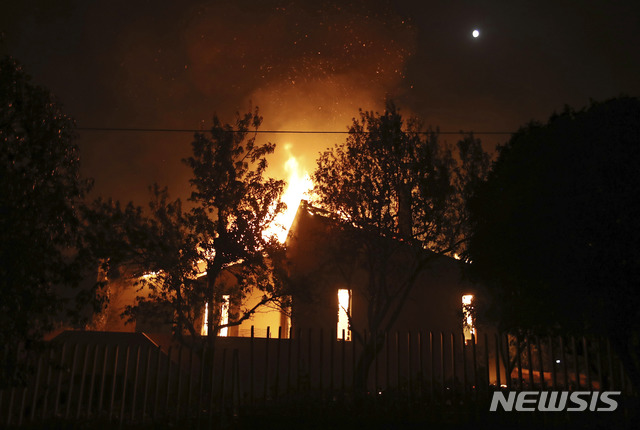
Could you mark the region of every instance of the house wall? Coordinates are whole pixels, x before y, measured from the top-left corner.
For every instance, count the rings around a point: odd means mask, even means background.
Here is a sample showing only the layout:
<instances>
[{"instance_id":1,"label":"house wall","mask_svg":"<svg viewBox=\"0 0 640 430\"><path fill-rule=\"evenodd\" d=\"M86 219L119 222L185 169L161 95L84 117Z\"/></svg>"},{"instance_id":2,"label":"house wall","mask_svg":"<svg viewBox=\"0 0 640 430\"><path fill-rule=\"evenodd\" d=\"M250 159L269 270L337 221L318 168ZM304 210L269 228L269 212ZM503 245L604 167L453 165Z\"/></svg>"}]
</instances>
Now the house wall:
<instances>
[{"instance_id":1,"label":"house wall","mask_svg":"<svg viewBox=\"0 0 640 430\"><path fill-rule=\"evenodd\" d=\"M370 280L369 273L354 260L359 247L340 238L341 233L335 222L301 204L287 243L292 276L296 284L296 293L293 300L293 324L296 330L321 327L325 330L336 330L338 311L337 290L343 288L352 290L352 322L355 330L360 331L368 327L368 308L367 287ZM452 258L439 256L426 265L414 281L397 319L390 329L394 331L425 330L462 333L462 295L476 292L474 285L462 279L462 262ZM416 253L413 247L398 245L397 241L387 240L395 243L396 248L387 260L383 258L381 264L388 264L387 281L390 285L399 280L407 277L411 273ZM420 256L424 256L426 251L419 250Z\"/></svg>"},{"instance_id":2,"label":"house wall","mask_svg":"<svg viewBox=\"0 0 640 430\"><path fill-rule=\"evenodd\" d=\"M236 327L232 327L229 333L230 336L237 336L246 337L251 335L251 327L254 326L254 337L266 337L267 333L267 327L270 327L270 336L274 338L278 336L278 328L282 326L282 337L287 337L289 326L288 319L279 308L274 305L264 305L257 309L255 313L240 325ZM261 301L263 293L258 290L253 290L246 298L242 307L249 310Z\"/></svg>"}]
</instances>

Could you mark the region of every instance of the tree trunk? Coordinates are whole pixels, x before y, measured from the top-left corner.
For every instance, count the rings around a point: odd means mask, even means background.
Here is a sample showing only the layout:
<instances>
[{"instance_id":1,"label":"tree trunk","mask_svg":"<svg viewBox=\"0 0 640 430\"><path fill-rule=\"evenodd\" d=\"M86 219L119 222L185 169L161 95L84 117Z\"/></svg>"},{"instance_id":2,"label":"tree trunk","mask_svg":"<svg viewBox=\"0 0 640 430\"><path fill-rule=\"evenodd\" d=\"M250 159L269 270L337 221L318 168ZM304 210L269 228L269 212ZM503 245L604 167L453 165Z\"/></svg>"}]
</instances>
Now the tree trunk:
<instances>
[{"instance_id":1,"label":"tree trunk","mask_svg":"<svg viewBox=\"0 0 640 430\"><path fill-rule=\"evenodd\" d=\"M363 349L358 359L355 371L355 382L354 391L357 393L365 394L367 390L368 376L372 365L376 357L380 352L384 344L384 335L377 335L377 338L373 336L365 342L363 338ZM379 387L374 387L375 391Z\"/></svg>"}]
</instances>

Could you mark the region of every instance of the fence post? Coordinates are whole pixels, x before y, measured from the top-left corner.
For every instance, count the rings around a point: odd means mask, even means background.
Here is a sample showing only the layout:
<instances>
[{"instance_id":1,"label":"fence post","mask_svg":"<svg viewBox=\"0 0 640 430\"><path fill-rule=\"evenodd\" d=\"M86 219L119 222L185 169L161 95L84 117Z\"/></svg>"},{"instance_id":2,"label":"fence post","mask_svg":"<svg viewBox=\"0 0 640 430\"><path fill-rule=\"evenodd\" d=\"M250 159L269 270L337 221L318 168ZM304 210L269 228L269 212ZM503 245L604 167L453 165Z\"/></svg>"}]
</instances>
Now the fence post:
<instances>
[{"instance_id":1,"label":"fence post","mask_svg":"<svg viewBox=\"0 0 640 430\"><path fill-rule=\"evenodd\" d=\"M76 419L79 420L81 412L82 404L84 389L88 360L89 344L85 345L85 351L82 372L81 381L77 411L76 415Z\"/></svg>"},{"instance_id":2,"label":"fence post","mask_svg":"<svg viewBox=\"0 0 640 430\"><path fill-rule=\"evenodd\" d=\"M68 419L70 408L72 402L72 398L74 381L75 373L77 362L78 344L75 344L73 348L72 361L72 365L69 385L69 389L67 397L67 405L65 413L65 419Z\"/></svg>"},{"instance_id":3,"label":"fence post","mask_svg":"<svg viewBox=\"0 0 640 430\"><path fill-rule=\"evenodd\" d=\"M624 371L624 367L620 358L618 358L618 362L620 373L620 391L623 393L627 392L626 391L626 377Z\"/></svg>"},{"instance_id":4,"label":"fence post","mask_svg":"<svg viewBox=\"0 0 640 430\"><path fill-rule=\"evenodd\" d=\"M356 341L354 336L353 335L353 331L351 335L352 357L352 389L355 393L356 371ZM366 331L363 332L364 340L364 345L366 345ZM367 388L365 385L364 389L366 390Z\"/></svg>"},{"instance_id":5,"label":"fence post","mask_svg":"<svg viewBox=\"0 0 640 430\"><path fill-rule=\"evenodd\" d=\"M276 361L274 389L274 398L277 399L279 394L280 375L281 357L281 352L282 332L282 328L280 325L278 328L278 336L276 346Z\"/></svg>"},{"instance_id":6,"label":"fence post","mask_svg":"<svg viewBox=\"0 0 640 430\"><path fill-rule=\"evenodd\" d=\"M269 350L271 333L270 330L270 326L268 326L267 329L265 343L265 354L264 373L263 402L267 402L268 393L269 371Z\"/></svg>"},{"instance_id":7,"label":"fence post","mask_svg":"<svg viewBox=\"0 0 640 430\"><path fill-rule=\"evenodd\" d=\"M330 394L329 398L332 399L334 390L334 353L337 334L332 328L329 334L330 358Z\"/></svg>"},{"instance_id":8,"label":"fence post","mask_svg":"<svg viewBox=\"0 0 640 430\"><path fill-rule=\"evenodd\" d=\"M611 390L615 390L615 380L613 368L613 360L612 358L610 341L607 337L606 341L607 353L609 372L609 376L610 380L609 389Z\"/></svg>"},{"instance_id":9,"label":"fence post","mask_svg":"<svg viewBox=\"0 0 640 430\"><path fill-rule=\"evenodd\" d=\"M342 328L342 345L341 349L342 355L341 359L342 381L342 392L344 395L345 387L345 371L346 361L345 357L346 347L346 330Z\"/></svg>"},{"instance_id":10,"label":"fence post","mask_svg":"<svg viewBox=\"0 0 640 430\"><path fill-rule=\"evenodd\" d=\"M597 338L596 356L598 372L599 389L600 391L604 391L606 387L604 387L603 372L603 368L601 356L601 352L602 340L601 338Z\"/></svg>"},{"instance_id":11,"label":"fence post","mask_svg":"<svg viewBox=\"0 0 640 430\"><path fill-rule=\"evenodd\" d=\"M441 386L441 391L442 399L445 400L446 390L445 368L444 345L444 335L442 331L440 333L440 361L441 381L442 385Z\"/></svg>"},{"instance_id":12,"label":"fence post","mask_svg":"<svg viewBox=\"0 0 640 430\"><path fill-rule=\"evenodd\" d=\"M143 399L142 419L141 422L144 423L146 418L146 411L148 399L148 390L150 374L151 354L151 347L149 344L146 349L146 354L147 360L146 358L145 377L145 381Z\"/></svg>"},{"instance_id":13,"label":"fence post","mask_svg":"<svg viewBox=\"0 0 640 430\"><path fill-rule=\"evenodd\" d=\"M511 379L512 370L510 356L509 341L509 337L508 333L504 333L505 347L505 372L507 389L511 391L512 383L512 377Z\"/></svg>"},{"instance_id":14,"label":"fence post","mask_svg":"<svg viewBox=\"0 0 640 430\"><path fill-rule=\"evenodd\" d=\"M538 360L540 368L539 371L540 380L540 384L541 390L545 390L546 386L544 374L543 356L542 349L542 344L539 336L536 336L536 343L538 351Z\"/></svg>"},{"instance_id":15,"label":"fence post","mask_svg":"<svg viewBox=\"0 0 640 430\"><path fill-rule=\"evenodd\" d=\"M49 353L49 359L47 362L47 373L46 386L44 396L42 413L41 417L43 422L46 418L46 414L49 396L51 384L51 380L53 375L53 364L55 357L55 348L52 347Z\"/></svg>"},{"instance_id":16,"label":"fence post","mask_svg":"<svg viewBox=\"0 0 640 430\"><path fill-rule=\"evenodd\" d=\"M319 355L318 353L319 361L319 386L320 396L321 402L324 401L324 396L323 365L324 367L323 353L324 349L323 344L323 328L321 327L319 331Z\"/></svg>"},{"instance_id":17,"label":"fence post","mask_svg":"<svg viewBox=\"0 0 640 430\"><path fill-rule=\"evenodd\" d=\"M15 387L10 387L9 403L7 411L7 419L6 423L7 427L9 427L11 423L12 413L15 394Z\"/></svg>"},{"instance_id":18,"label":"fence post","mask_svg":"<svg viewBox=\"0 0 640 430\"><path fill-rule=\"evenodd\" d=\"M466 402L468 388L468 384L467 363L466 340L463 332L461 335L461 346L462 356L463 378L463 390L462 394Z\"/></svg>"},{"instance_id":19,"label":"fence post","mask_svg":"<svg viewBox=\"0 0 640 430\"><path fill-rule=\"evenodd\" d=\"M137 390L139 370L140 352L140 344L136 348L136 354L135 369L133 387L132 401L131 418L132 423L135 419L136 407L136 402Z\"/></svg>"},{"instance_id":20,"label":"fence post","mask_svg":"<svg viewBox=\"0 0 640 430\"><path fill-rule=\"evenodd\" d=\"M418 367L419 365L418 371L420 376L418 382L418 394L421 399L423 398L423 387L425 379L423 357L423 349L422 345L423 343L422 336L422 332L420 329L418 332Z\"/></svg>"},{"instance_id":21,"label":"fence post","mask_svg":"<svg viewBox=\"0 0 640 430\"><path fill-rule=\"evenodd\" d=\"M108 361L108 349L109 351L108 345L105 345L103 356L102 375L100 387L100 392L98 406L97 411L98 409L98 415L102 414L102 409L104 390L106 380L106 376Z\"/></svg>"},{"instance_id":22,"label":"fence post","mask_svg":"<svg viewBox=\"0 0 640 430\"><path fill-rule=\"evenodd\" d=\"M238 350L236 347L233 351L232 362L232 396L233 416L237 417L239 414L240 394L239 377L239 355Z\"/></svg>"},{"instance_id":23,"label":"fence post","mask_svg":"<svg viewBox=\"0 0 640 430\"><path fill-rule=\"evenodd\" d=\"M123 384L121 404L120 421L120 427L122 427L123 422L124 418L126 401L126 393L128 374L129 361L130 351L130 346L127 346L126 349L125 363L124 367Z\"/></svg>"},{"instance_id":24,"label":"fence post","mask_svg":"<svg viewBox=\"0 0 640 430\"><path fill-rule=\"evenodd\" d=\"M592 390L592 383L589 362L589 352L586 337L583 336L582 341L583 339L583 348L585 360L585 368L586 376L587 388L588 390Z\"/></svg>"},{"instance_id":25,"label":"fence post","mask_svg":"<svg viewBox=\"0 0 640 430\"><path fill-rule=\"evenodd\" d=\"M561 358L563 366L563 371L564 387L565 391L570 389L569 385L569 381L568 368L566 357L566 352L564 346L564 339L560 336L559 336L561 352Z\"/></svg>"},{"instance_id":26,"label":"fence post","mask_svg":"<svg viewBox=\"0 0 640 430\"><path fill-rule=\"evenodd\" d=\"M221 376L220 387L220 392L219 396L220 408L219 408L221 415L224 414L224 409L225 401L224 403L226 376L225 378L226 370L226 353L227 349L225 347L222 352ZM213 389L212 394L211 409L210 413L213 414Z\"/></svg>"},{"instance_id":27,"label":"fence post","mask_svg":"<svg viewBox=\"0 0 640 430\"><path fill-rule=\"evenodd\" d=\"M289 332L287 356L287 394L290 394L291 390L291 384L292 362L292 355L293 331L291 327L290 326Z\"/></svg>"},{"instance_id":28,"label":"fence post","mask_svg":"<svg viewBox=\"0 0 640 430\"><path fill-rule=\"evenodd\" d=\"M159 395L160 383L161 377L160 379L161 356L161 347L158 346L157 351L156 367L155 386L154 399L153 418L156 419L158 418L158 407Z\"/></svg>"},{"instance_id":29,"label":"fence post","mask_svg":"<svg viewBox=\"0 0 640 430\"><path fill-rule=\"evenodd\" d=\"M500 356L500 336L496 332L494 336L495 348L495 358L496 380L496 389L499 390L501 389L501 379Z\"/></svg>"},{"instance_id":30,"label":"fence post","mask_svg":"<svg viewBox=\"0 0 640 430\"><path fill-rule=\"evenodd\" d=\"M484 358L486 383L486 387L487 399L489 396L491 382L490 380L489 359L489 346L488 337L486 333L484 335Z\"/></svg>"},{"instance_id":31,"label":"fence post","mask_svg":"<svg viewBox=\"0 0 640 430\"><path fill-rule=\"evenodd\" d=\"M549 345L550 357L551 366L552 388L553 390L557 390L557 375L556 370L555 353L553 343L553 339L551 336L547 336L547 341Z\"/></svg>"},{"instance_id":32,"label":"fence post","mask_svg":"<svg viewBox=\"0 0 640 430\"><path fill-rule=\"evenodd\" d=\"M203 344L201 357L200 361L199 384L199 392L196 403L197 403L196 410L197 408L197 428L200 428L201 420L203 405L204 391L205 369L207 345Z\"/></svg>"},{"instance_id":33,"label":"fence post","mask_svg":"<svg viewBox=\"0 0 640 430\"><path fill-rule=\"evenodd\" d=\"M66 347L66 343L63 343L61 348L59 369L58 370L57 386L56 391L54 411L54 416L57 417L58 415L60 394L64 370L64 355ZM12 402L13 398L11 398L8 414L10 418Z\"/></svg>"},{"instance_id":34,"label":"fence post","mask_svg":"<svg viewBox=\"0 0 640 430\"><path fill-rule=\"evenodd\" d=\"M256 330L252 324L250 334L250 401L252 405L254 402L254 344L255 334L254 330Z\"/></svg>"},{"instance_id":35,"label":"fence post","mask_svg":"<svg viewBox=\"0 0 640 430\"><path fill-rule=\"evenodd\" d=\"M377 399L380 388L379 389L378 371L379 365L379 361L378 356L379 358L378 344L379 332L372 333L372 338L374 345L374 388L375 398Z\"/></svg>"},{"instance_id":36,"label":"fence post","mask_svg":"<svg viewBox=\"0 0 640 430\"><path fill-rule=\"evenodd\" d=\"M387 391L388 390L390 389L390 365L389 336L389 332L387 331L386 330L384 334L385 338L385 354L386 380L385 379Z\"/></svg>"},{"instance_id":37,"label":"fence post","mask_svg":"<svg viewBox=\"0 0 640 430\"><path fill-rule=\"evenodd\" d=\"M26 384L23 388L23 389L20 406L19 410L18 425L19 426L21 426L23 421L25 404L26 404L26 400L28 388L28 384ZM29 361L32 361L33 359L34 358L30 359L27 356L27 369L29 366Z\"/></svg>"},{"instance_id":38,"label":"fence post","mask_svg":"<svg viewBox=\"0 0 640 430\"><path fill-rule=\"evenodd\" d=\"M44 358L44 354L40 354L37 361L37 367L36 378L34 386L33 395L31 404L31 408L30 421L33 422L35 418L35 415L37 407L37 395L39 390L39 386ZM1 406L1 401L0 404Z\"/></svg>"},{"instance_id":39,"label":"fence post","mask_svg":"<svg viewBox=\"0 0 640 430\"><path fill-rule=\"evenodd\" d=\"M210 374L211 372L210 378L209 401L209 422L210 426L212 425L214 404L214 393L215 385L214 387L215 375L215 349L211 347L211 355L210 362L211 360ZM226 348L224 348L222 358L221 379L221 383L224 384L224 380Z\"/></svg>"},{"instance_id":40,"label":"fence post","mask_svg":"<svg viewBox=\"0 0 640 430\"><path fill-rule=\"evenodd\" d=\"M117 372L117 368L119 353L119 345L116 345L114 360L113 374L112 383L111 395L109 411L109 420L111 420L112 416L115 397L116 385Z\"/></svg>"},{"instance_id":41,"label":"fence post","mask_svg":"<svg viewBox=\"0 0 640 430\"><path fill-rule=\"evenodd\" d=\"M574 372L576 379L576 389L579 390L581 389L581 385L579 369L579 364L577 351L575 338L573 335L571 338L571 345L573 350L574 366Z\"/></svg>"},{"instance_id":42,"label":"fence post","mask_svg":"<svg viewBox=\"0 0 640 430\"><path fill-rule=\"evenodd\" d=\"M19 410L18 422L18 426L21 426L23 421L24 411L26 400L28 388L28 386L24 386L22 392L21 402Z\"/></svg>"},{"instance_id":43,"label":"fence post","mask_svg":"<svg viewBox=\"0 0 640 430\"><path fill-rule=\"evenodd\" d=\"M429 330L429 336L430 358L430 389L431 401L434 402L435 388L435 360L434 345L433 332Z\"/></svg>"},{"instance_id":44,"label":"fence post","mask_svg":"<svg viewBox=\"0 0 640 430\"><path fill-rule=\"evenodd\" d=\"M522 362L521 358L522 352L520 346L520 336L516 336L516 357L518 369L518 388L523 391L523 381L524 383L522 372Z\"/></svg>"},{"instance_id":45,"label":"fence post","mask_svg":"<svg viewBox=\"0 0 640 430\"><path fill-rule=\"evenodd\" d=\"M183 345L180 345L178 349L177 375L177 389L175 398L176 408L176 420L179 420L180 416L181 397L182 379L182 374L183 372L182 365Z\"/></svg>"},{"instance_id":46,"label":"fence post","mask_svg":"<svg viewBox=\"0 0 640 430\"><path fill-rule=\"evenodd\" d=\"M527 353L528 366L529 376L529 389L532 390L534 389L534 385L533 364L533 359L531 351L531 345L530 338L528 335L525 339L526 343Z\"/></svg>"},{"instance_id":47,"label":"fence post","mask_svg":"<svg viewBox=\"0 0 640 430\"><path fill-rule=\"evenodd\" d=\"M309 385L308 389L311 389L313 385L312 382L312 378L313 374L312 369L312 328L308 328L308 336L307 343L308 341L307 350L307 359L308 377L308 381Z\"/></svg>"},{"instance_id":48,"label":"fence post","mask_svg":"<svg viewBox=\"0 0 640 430\"><path fill-rule=\"evenodd\" d=\"M476 337L474 332L471 336L472 350L473 369L474 375L474 390L473 397L477 402L478 396L478 389L479 391L478 382L478 375L477 362Z\"/></svg>"},{"instance_id":49,"label":"fence post","mask_svg":"<svg viewBox=\"0 0 640 430\"><path fill-rule=\"evenodd\" d=\"M171 387L171 380L172 358L172 347L170 346L167 353L167 369L166 388L165 411L165 415L168 419L169 413L169 407Z\"/></svg>"},{"instance_id":50,"label":"fence post","mask_svg":"<svg viewBox=\"0 0 640 430\"><path fill-rule=\"evenodd\" d=\"M456 395L456 376L455 353L455 337L453 332L450 333L451 347L451 354L452 376L452 398L455 399Z\"/></svg>"},{"instance_id":51,"label":"fence post","mask_svg":"<svg viewBox=\"0 0 640 430\"><path fill-rule=\"evenodd\" d=\"M91 376L89 395L87 409L87 417L88 419L91 415L92 403L93 399L93 395L95 384L95 380L97 365L97 361L99 346L96 342L94 349L93 362Z\"/></svg>"},{"instance_id":52,"label":"fence post","mask_svg":"<svg viewBox=\"0 0 640 430\"><path fill-rule=\"evenodd\" d=\"M407 347L408 347L407 351L408 365L407 373L408 393L408 399L409 403L411 401L412 387L412 378L411 373L412 369L411 350L411 331L408 331L407 336Z\"/></svg>"},{"instance_id":53,"label":"fence post","mask_svg":"<svg viewBox=\"0 0 640 430\"><path fill-rule=\"evenodd\" d=\"M400 352L399 331L395 331L396 359L396 376L397 378L396 383L396 387L398 394L399 395L400 395L401 389L401 382L400 384L401 377Z\"/></svg>"}]
</instances>

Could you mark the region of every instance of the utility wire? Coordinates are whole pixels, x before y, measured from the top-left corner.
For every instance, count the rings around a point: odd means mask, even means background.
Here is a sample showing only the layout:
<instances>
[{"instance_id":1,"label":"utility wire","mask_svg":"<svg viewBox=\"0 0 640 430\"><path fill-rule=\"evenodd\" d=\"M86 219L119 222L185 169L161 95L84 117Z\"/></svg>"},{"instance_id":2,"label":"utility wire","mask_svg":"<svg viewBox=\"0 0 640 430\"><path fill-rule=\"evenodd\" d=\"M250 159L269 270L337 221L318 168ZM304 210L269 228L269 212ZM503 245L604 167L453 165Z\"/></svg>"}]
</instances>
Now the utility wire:
<instances>
[{"instance_id":1,"label":"utility wire","mask_svg":"<svg viewBox=\"0 0 640 430\"><path fill-rule=\"evenodd\" d=\"M158 128L133 128L111 127L76 127L76 130L83 131L88 131L127 132L152 132L175 133L204 133L210 131L199 129L180 129ZM311 130L249 130L245 132L251 134L255 133L262 134L351 134L354 132L348 131L337 131L321 130L317 131ZM414 133L421 134L428 134L435 133L445 135L471 134L478 135L511 135L515 132L499 131L434 131L420 131ZM235 133L240 133L240 130L221 130L222 132Z\"/></svg>"}]
</instances>

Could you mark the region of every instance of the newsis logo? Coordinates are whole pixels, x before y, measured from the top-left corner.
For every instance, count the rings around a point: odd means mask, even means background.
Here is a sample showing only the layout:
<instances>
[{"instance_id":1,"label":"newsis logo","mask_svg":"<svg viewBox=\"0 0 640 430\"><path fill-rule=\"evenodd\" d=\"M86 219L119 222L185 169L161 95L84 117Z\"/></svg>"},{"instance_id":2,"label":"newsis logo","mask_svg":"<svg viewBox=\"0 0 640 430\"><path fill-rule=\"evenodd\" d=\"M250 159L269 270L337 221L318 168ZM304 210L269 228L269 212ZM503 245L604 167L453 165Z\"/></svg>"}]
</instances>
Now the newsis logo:
<instances>
[{"instance_id":1,"label":"newsis logo","mask_svg":"<svg viewBox=\"0 0 640 430\"><path fill-rule=\"evenodd\" d=\"M524 391L520 392L510 391L507 396L502 392L494 392L490 406L490 411L497 411L499 406L505 411L531 412L535 411L550 412L568 411L573 412L587 411L608 412L614 411L618 408L618 403L613 397L621 394L621 391L576 391L572 392L564 391Z\"/></svg>"}]
</instances>

